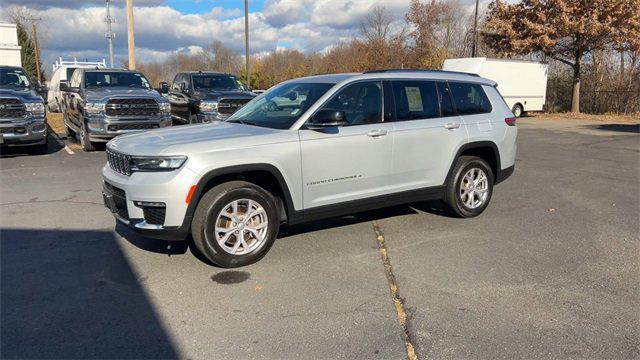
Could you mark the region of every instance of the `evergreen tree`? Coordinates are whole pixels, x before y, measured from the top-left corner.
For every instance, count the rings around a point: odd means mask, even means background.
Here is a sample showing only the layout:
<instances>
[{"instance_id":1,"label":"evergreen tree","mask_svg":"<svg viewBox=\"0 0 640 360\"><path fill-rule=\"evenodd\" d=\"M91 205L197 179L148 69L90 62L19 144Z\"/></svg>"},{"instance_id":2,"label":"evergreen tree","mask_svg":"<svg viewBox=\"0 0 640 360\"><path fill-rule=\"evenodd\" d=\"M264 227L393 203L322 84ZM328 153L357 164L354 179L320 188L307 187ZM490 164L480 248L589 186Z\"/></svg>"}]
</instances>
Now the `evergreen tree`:
<instances>
[{"instance_id":1,"label":"evergreen tree","mask_svg":"<svg viewBox=\"0 0 640 360\"><path fill-rule=\"evenodd\" d=\"M35 53L35 47L33 42L22 22L18 21L17 24L17 29L18 43L21 47L21 51L22 63L23 67L27 72L32 79L37 79L37 75ZM40 63L40 67L42 70L42 65L39 57L38 62Z\"/></svg>"}]
</instances>

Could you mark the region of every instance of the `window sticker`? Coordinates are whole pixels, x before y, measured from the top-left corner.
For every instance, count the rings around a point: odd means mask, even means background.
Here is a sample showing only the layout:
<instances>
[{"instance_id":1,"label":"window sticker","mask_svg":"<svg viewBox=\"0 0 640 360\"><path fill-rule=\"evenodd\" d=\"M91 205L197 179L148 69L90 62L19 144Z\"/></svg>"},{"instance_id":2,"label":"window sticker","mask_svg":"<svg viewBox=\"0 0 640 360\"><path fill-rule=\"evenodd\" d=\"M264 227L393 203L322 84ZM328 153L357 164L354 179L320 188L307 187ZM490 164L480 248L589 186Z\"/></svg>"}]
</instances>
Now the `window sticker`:
<instances>
[{"instance_id":1,"label":"window sticker","mask_svg":"<svg viewBox=\"0 0 640 360\"><path fill-rule=\"evenodd\" d=\"M424 111L422 101L421 95L419 87L405 87L405 91L406 93L409 110L415 112L420 112Z\"/></svg>"}]
</instances>

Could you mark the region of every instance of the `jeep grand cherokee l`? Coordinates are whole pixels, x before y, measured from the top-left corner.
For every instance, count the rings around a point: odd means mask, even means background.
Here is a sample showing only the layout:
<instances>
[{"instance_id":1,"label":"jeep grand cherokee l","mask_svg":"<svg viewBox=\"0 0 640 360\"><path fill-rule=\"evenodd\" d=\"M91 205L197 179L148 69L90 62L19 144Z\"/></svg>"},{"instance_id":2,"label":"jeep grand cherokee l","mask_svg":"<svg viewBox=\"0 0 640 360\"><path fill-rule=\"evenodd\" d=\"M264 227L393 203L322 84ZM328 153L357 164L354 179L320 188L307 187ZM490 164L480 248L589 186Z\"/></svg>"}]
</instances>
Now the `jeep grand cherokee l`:
<instances>
[{"instance_id":1,"label":"jeep grand cherokee l","mask_svg":"<svg viewBox=\"0 0 640 360\"><path fill-rule=\"evenodd\" d=\"M23 68L7 66L0 66L0 145L35 145L46 147L47 139L47 128L44 99L36 92L41 89L32 82Z\"/></svg>"},{"instance_id":2,"label":"jeep grand cherokee l","mask_svg":"<svg viewBox=\"0 0 640 360\"><path fill-rule=\"evenodd\" d=\"M171 240L183 240L190 233L198 249L212 262L223 267L242 266L256 261L265 255L274 242L281 223L292 224L403 203L442 198L456 216L467 218L480 215L490 202L494 186L509 176L514 170L517 131L515 119L491 80L463 73L432 71L376 71L367 73L313 76L284 82L255 98L224 122L152 131L116 138L107 144L108 164L103 168L104 200L118 221L145 235Z\"/></svg>"},{"instance_id":3,"label":"jeep grand cherokee l","mask_svg":"<svg viewBox=\"0 0 640 360\"><path fill-rule=\"evenodd\" d=\"M171 103L171 113L175 124L190 124L208 122L226 119L246 103L256 96L247 90L234 75L214 72L199 72L179 72L175 77L167 97Z\"/></svg>"},{"instance_id":4,"label":"jeep grand cherokee l","mask_svg":"<svg viewBox=\"0 0 640 360\"><path fill-rule=\"evenodd\" d=\"M171 125L170 108L169 102L156 91L151 88L148 81L142 73L136 71L111 69L79 69L75 70L69 82L61 81L60 88L63 92L65 129L68 135L77 135L84 151L94 151L94 142L106 142L116 136L148 129L155 129Z\"/></svg>"}]
</instances>

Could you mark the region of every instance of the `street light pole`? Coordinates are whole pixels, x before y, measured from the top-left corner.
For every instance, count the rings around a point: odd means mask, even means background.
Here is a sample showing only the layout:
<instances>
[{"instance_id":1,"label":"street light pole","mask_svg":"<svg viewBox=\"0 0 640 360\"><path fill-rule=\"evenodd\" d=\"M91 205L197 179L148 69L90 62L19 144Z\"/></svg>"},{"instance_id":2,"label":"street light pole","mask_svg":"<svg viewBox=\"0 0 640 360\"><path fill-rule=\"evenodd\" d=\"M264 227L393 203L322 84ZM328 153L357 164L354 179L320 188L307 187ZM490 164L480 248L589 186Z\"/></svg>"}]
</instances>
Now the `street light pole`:
<instances>
[{"instance_id":1,"label":"street light pole","mask_svg":"<svg viewBox=\"0 0 640 360\"><path fill-rule=\"evenodd\" d=\"M245 0L245 41L246 63L246 75L247 87L251 90L250 77L250 61L249 38L249 18L248 20L249 12L249 0Z\"/></svg>"},{"instance_id":2,"label":"street light pole","mask_svg":"<svg viewBox=\"0 0 640 360\"><path fill-rule=\"evenodd\" d=\"M133 5L133 0L126 0L127 15L128 31L128 51L129 69L134 70L136 66L135 61L135 49L134 28Z\"/></svg>"},{"instance_id":3,"label":"street light pole","mask_svg":"<svg viewBox=\"0 0 640 360\"><path fill-rule=\"evenodd\" d=\"M473 36L472 53L472 57L476 57L477 55L477 43L478 41L477 30L479 1L480 0L476 0L475 6L474 23Z\"/></svg>"},{"instance_id":4,"label":"street light pole","mask_svg":"<svg viewBox=\"0 0 640 360\"><path fill-rule=\"evenodd\" d=\"M113 44L112 42L115 35L112 30L112 25L113 19L110 14L110 0L106 0L106 10L107 14L105 20L107 24L107 29L106 38L108 39L108 43L110 62L110 68L114 68L113 49Z\"/></svg>"}]
</instances>

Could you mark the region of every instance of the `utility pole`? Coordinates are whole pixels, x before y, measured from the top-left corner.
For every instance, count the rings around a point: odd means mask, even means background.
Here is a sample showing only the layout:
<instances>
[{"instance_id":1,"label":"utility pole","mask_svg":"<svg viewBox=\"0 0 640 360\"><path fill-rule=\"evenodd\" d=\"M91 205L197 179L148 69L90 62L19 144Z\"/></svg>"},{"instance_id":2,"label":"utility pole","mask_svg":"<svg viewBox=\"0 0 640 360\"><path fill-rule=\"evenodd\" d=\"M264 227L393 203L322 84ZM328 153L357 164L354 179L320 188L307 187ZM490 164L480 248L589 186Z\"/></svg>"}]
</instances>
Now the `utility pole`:
<instances>
[{"instance_id":1,"label":"utility pole","mask_svg":"<svg viewBox=\"0 0 640 360\"><path fill-rule=\"evenodd\" d=\"M30 20L32 24L32 29L33 35L32 33L34 44L34 52L36 68L37 79L39 83L40 83L42 79L40 67L40 58L38 41L37 30L35 23L37 21L41 20L41 18L35 18L31 17L26 20Z\"/></svg>"},{"instance_id":2,"label":"utility pole","mask_svg":"<svg viewBox=\"0 0 640 360\"><path fill-rule=\"evenodd\" d=\"M126 0L127 15L128 33L128 51L129 69L134 70L135 68L135 50L134 29L133 6L133 0Z\"/></svg>"},{"instance_id":3,"label":"utility pole","mask_svg":"<svg viewBox=\"0 0 640 360\"><path fill-rule=\"evenodd\" d=\"M251 90L250 79L250 61L249 38L249 17L248 19L249 11L249 0L245 0L245 39L246 61L246 71L247 87Z\"/></svg>"},{"instance_id":4,"label":"utility pole","mask_svg":"<svg viewBox=\"0 0 640 360\"><path fill-rule=\"evenodd\" d=\"M108 40L109 53L110 63L110 68L114 68L113 49L113 38L115 38L115 35L112 30L112 24L114 21L110 14L110 0L106 0L106 14L105 21L107 24L107 32L105 36Z\"/></svg>"},{"instance_id":5,"label":"utility pole","mask_svg":"<svg viewBox=\"0 0 640 360\"><path fill-rule=\"evenodd\" d=\"M474 23L473 37L472 52L472 57L476 57L477 55L477 45L478 41L477 28L478 18L479 4L479 0L476 0L475 6Z\"/></svg>"}]
</instances>

